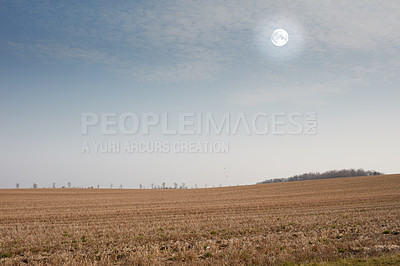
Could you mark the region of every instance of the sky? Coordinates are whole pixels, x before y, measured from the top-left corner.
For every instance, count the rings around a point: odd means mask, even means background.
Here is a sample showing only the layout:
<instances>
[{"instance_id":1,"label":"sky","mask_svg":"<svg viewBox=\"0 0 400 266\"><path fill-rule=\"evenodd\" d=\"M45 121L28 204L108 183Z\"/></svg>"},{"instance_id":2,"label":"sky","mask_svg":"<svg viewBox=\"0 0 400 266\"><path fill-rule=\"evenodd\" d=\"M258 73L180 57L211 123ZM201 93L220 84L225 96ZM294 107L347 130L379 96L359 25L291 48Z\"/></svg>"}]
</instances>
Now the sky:
<instances>
[{"instance_id":1,"label":"sky","mask_svg":"<svg viewBox=\"0 0 400 266\"><path fill-rule=\"evenodd\" d=\"M46 1L0 0L0 187L13 188L18 182L21 187L32 187L34 182L40 187L71 185L85 187L89 186L137 188L141 184L146 187L164 182L170 187L175 182L192 187L251 184L267 179L285 177L303 173L348 168L372 169L386 173L399 173L400 127L399 83L400 75L400 2L393 0L382 1L207 1ZM283 122L295 117L297 122L281 126L280 134L272 130L264 134L248 133L243 123L236 132L182 134L179 115L190 113L189 120L211 115L220 122L229 113L234 125L242 113L250 121L260 113L266 115L266 122L271 129L276 114L280 114ZM139 117L141 129L146 122L142 114L160 118L168 112L168 128L178 128L178 134L165 134L161 119L147 134L140 130L134 134L127 134L119 121L124 114L131 118ZM95 143L125 145L132 143L162 143L170 148L169 152L149 151L136 152L94 151ZM180 146L189 142L225 143L230 148L223 152L173 151L174 144ZM289 36L288 44L276 48L269 38L275 29L285 29ZM104 114L114 114L116 134L104 134ZM100 121L89 127L88 135L82 132L86 114L95 114ZM308 113L316 114L315 133L305 133ZM291 135L290 127L301 124L303 131Z\"/></svg>"}]
</instances>

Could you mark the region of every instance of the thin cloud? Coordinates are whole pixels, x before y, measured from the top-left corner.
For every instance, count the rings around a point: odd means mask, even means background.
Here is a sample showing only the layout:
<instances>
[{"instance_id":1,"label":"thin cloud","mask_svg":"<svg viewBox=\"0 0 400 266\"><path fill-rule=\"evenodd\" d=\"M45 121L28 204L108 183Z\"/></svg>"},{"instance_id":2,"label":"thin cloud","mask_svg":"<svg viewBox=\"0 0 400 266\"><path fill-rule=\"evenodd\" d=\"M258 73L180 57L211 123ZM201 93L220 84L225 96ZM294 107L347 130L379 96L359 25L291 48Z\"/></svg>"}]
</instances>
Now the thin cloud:
<instances>
[{"instance_id":1,"label":"thin cloud","mask_svg":"<svg viewBox=\"0 0 400 266\"><path fill-rule=\"evenodd\" d=\"M312 81L304 82L300 84L295 82L285 81L278 83L260 86L253 89L243 89L236 92L229 98L229 102L236 105L249 106L253 106L268 103L283 103L306 104L317 105L326 104L330 96L335 96L344 94L351 90L354 86L358 86L362 84L362 81L357 79L340 79L336 77L323 82L321 81Z\"/></svg>"},{"instance_id":2,"label":"thin cloud","mask_svg":"<svg viewBox=\"0 0 400 266\"><path fill-rule=\"evenodd\" d=\"M297 57L309 56L314 62L335 58L351 58L356 53L358 57L380 49L383 56L398 58L398 47L400 47L400 26L397 22L400 12L400 4L396 1L361 1L357 2L339 1L283 1L279 2L273 1L185 1L181 0L173 2L159 1L120 3L113 5L85 5L80 8L68 3L60 3L28 5L15 4L14 8L19 15L26 17L26 23L32 23L32 27L45 33L39 41L34 34L22 41L20 39L10 40L14 44L6 46L12 51L42 58L100 66L119 73L131 75L139 79L154 81L200 80L218 78L222 72L229 71L232 65L249 65L265 60L271 65L271 58L257 50L257 45L254 41L260 24L280 18L276 21L294 21L301 30L302 48ZM57 15L50 14L58 14L63 16L63 20L59 20Z\"/></svg>"}]
</instances>

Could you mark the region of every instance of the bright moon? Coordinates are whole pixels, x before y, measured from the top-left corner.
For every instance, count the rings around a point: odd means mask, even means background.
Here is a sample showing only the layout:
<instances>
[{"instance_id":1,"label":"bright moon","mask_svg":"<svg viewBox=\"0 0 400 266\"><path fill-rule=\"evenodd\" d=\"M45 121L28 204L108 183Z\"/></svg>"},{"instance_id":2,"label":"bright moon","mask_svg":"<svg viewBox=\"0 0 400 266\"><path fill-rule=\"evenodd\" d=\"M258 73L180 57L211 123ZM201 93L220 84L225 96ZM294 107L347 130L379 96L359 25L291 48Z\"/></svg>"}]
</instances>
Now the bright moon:
<instances>
[{"instance_id":1,"label":"bright moon","mask_svg":"<svg viewBox=\"0 0 400 266\"><path fill-rule=\"evenodd\" d=\"M289 37L287 32L283 29L275 29L271 36L271 42L276 46L280 47L286 45L288 41L288 37Z\"/></svg>"}]
</instances>

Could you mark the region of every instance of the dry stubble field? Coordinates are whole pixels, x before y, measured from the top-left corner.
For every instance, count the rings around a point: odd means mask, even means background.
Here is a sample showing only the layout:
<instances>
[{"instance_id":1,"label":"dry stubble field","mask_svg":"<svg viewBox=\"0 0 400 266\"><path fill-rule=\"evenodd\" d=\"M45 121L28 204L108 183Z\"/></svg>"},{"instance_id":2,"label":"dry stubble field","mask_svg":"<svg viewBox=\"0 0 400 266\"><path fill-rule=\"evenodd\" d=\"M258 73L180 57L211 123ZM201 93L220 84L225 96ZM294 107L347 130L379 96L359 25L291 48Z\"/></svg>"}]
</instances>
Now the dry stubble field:
<instances>
[{"instance_id":1,"label":"dry stubble field","mask_svg":"<svg viewBox=\"0 0 400 266\"><path fill-rule=\"evenodd\" d=\"M120 264L162 264L171 263L204 264L264 264L303 263L335 261L346 258L386 258L395 263L400 261L400 175L360 177L220 188L176 190L64 189L20 189L0 190L0 244L1 264Z\"/></svg>"}]
</instances>

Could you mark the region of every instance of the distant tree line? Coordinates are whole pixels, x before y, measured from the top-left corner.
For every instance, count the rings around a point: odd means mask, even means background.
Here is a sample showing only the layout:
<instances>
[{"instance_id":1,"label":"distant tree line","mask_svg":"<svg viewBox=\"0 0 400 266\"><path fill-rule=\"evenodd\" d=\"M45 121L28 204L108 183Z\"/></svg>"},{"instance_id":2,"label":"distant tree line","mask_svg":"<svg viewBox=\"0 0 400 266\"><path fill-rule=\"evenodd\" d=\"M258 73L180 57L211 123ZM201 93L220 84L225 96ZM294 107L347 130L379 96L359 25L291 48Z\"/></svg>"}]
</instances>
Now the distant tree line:
<instances>
[{"instance_id":1,"label":"distant tree line","mask_svg":"<svg viewBox=\"0 0 400 266\"><path fill-rule=\"evenodd\" d=\"M188 189L188 187L185 182L180 185L177 182L173 183L173 186L166 186L168 185L164 182L163 181L161 185L151 184L151 188L154 189ZM68 188L85 188L83 187L72 187L72 186L71 182L68 182L67 185ZM38 187L39 186L35 183L34 182L32 188L37 189ZM56 188L56 184L54 181L51 186L51 188ZM140 189L146 189L146 187L141 184L139 186ZM17 190L20 186L20 183L16 183L16 186ZM114 186L113 183L110 183L110 187L112 190ZM122 183L120 186L119 184L119 189L122 189L123 187ZM91 189L95 188L92 186L87 187L87 188ZM193 188L197 188L197 184L195 184L194 187L190 187ZM99 189L101 185L97 185L97 189ZM61 186L62 189L66 188L65 186ZM207 184L204 186L207 187ZM220 187L222 186L221 184Z\"/></svg>"},{"instance_id":2,"label":"distant tree line","mask_svg":"<svg viewBox=\"0 0 400 266\"><path fill-rule=\"evenodd\" d=\"M174 181L173 186L167 186L165 182L161 182L163 183L161 185L157 185L153 183L151 185L151 189L188 189L188 188L185 182L180 185ZM145 188L141 183L139 186L140 189L145 189ZM195 186L197 189L197 184Z\"/></svg>"},{"instance_id":3,"label":"distant tree line","mask_svg":"<svg viewBox=\"0 0 400 266\"><path fill-rule=\"evenodd\" d=\"M384 173L379 172L372 170L368 170L368 171L361 169L345 169L341 170L335 170L327 171L322 173L316 172L305 173L300 175L296 175L291 177L285 178L280 178L270 179L260 182L256 183L258 184L275 183L283 182L300 181L308 180L325 179L345 177L368 176L379 175L383 175Z\"/></svg>"}]
</instances>

